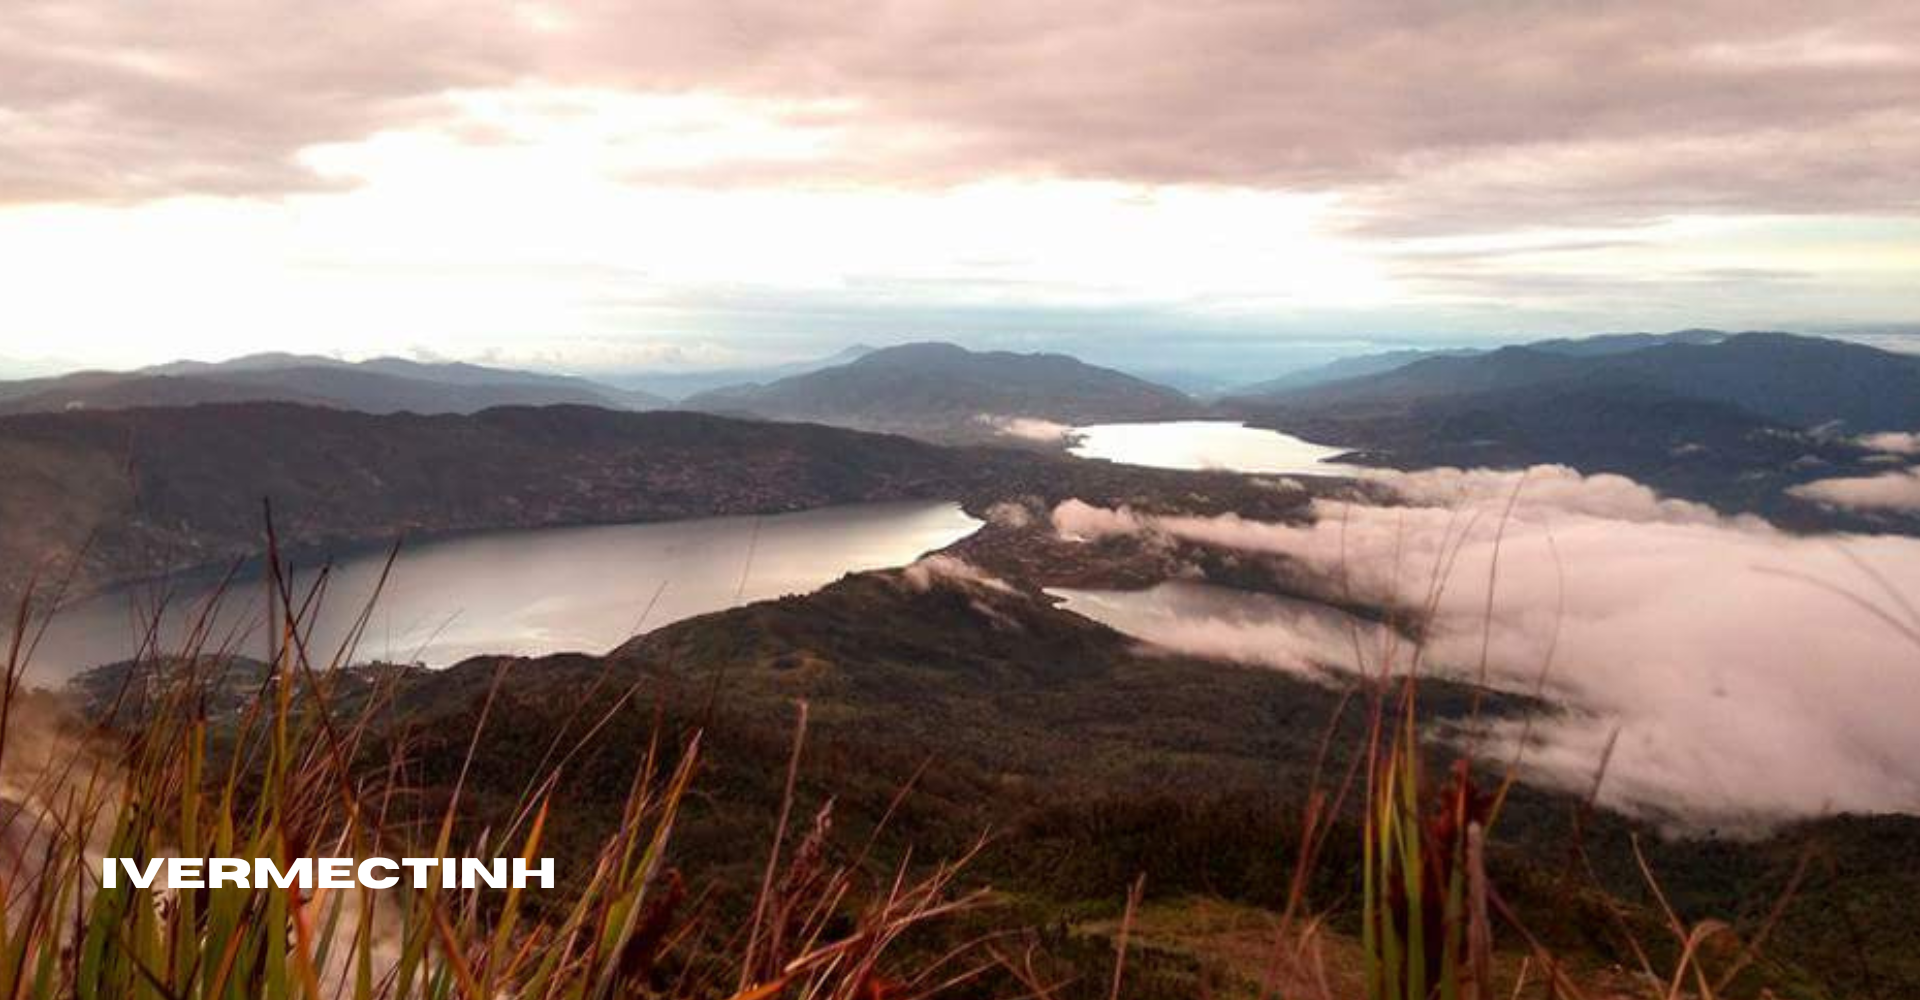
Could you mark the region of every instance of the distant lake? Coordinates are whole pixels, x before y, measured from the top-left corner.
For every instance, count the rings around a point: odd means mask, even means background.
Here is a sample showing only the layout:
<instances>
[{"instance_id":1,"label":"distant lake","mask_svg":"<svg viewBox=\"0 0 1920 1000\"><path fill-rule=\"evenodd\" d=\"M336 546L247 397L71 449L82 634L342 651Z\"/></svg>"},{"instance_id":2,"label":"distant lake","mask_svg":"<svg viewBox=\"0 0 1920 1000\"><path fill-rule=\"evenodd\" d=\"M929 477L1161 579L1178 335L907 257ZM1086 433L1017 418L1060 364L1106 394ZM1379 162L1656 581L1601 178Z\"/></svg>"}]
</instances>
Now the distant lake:
<instances>
[{"instance_id":1,"label":"distant lake","mask_svg":"<svg viewBox=\"0 0 1920 1000\"><path fill-rule=\"evenodd\" d=\"M1280 432L1249 427L1242 423L1229 421L1182 421L1178 422L1102 424L1075 428L1071 453L1083 458L1102 459L1124 464L1183 470L1225 470L1259 474L1311 475L1350 475L1356 468L1326 461L1351 449L1315 444Z\"/></svg>"},{"instance_id":2,"label":"distant lake","mask_svg":"<svg viewBox=\"0 0 1920 1000\"><path fill-rule=\"evenodd\" d=\"M644 630L744 603L814 590L848 573L899 566L971 534L980 524L950 502L910 502L838 506L800 513L639 524L498 531L406 546L380 596L353 662L385 659L443 667L470 656L491 653L533 655L564 651L604 652ZM164 597L170 649L176 649L181 631L219 584L203 578L121 588L72 605L60 613L33 658L33 680L49 684L88 667L131 657L150 609ZM382 552L356 555L336 563L311 645L318 667L329 659L373 591L386 555ZM257 570L233 585L222 602L217 644L256 658L264 654L262 585Z\"/></svg>"}]
</instances>

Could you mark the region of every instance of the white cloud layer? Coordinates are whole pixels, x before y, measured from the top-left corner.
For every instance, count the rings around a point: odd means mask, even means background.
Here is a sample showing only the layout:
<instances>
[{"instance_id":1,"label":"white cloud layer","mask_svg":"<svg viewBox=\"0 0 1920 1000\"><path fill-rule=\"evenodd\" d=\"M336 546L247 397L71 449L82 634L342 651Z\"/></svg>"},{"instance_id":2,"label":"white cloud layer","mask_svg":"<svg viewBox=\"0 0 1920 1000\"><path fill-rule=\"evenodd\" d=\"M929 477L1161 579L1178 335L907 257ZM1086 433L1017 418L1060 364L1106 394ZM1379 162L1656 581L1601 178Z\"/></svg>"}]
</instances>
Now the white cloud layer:
<instances>
[{"instance_id":1,"label":"white cloud layer","mask_svg":"<svg viewBox=\"0 0 1920 1000\"><path fill-rule=\"evenodd\" d=\"M1920 432L1885 432L1863 436L1857 440L1862 446L1881 453L1900 455L1913 455L1920 454Z\"/></svg>"},{"instance_id":2,"label":"white cloud layer","mask_svg":"<svg viewBox=\"0 0 1920 1000\"><path fill-rule=\"evenodd\" d=\"M981 414L976 417L976 422L990 428L1000 435L1041 443L1062 443L1075 431L1072 426L1038 418Z\"/></svg>"},{"instance_id":3,"label":"white cloud layer","mask_svg":"<svg viewBox=\"0 0 1920 1000\"><path fill-rule=\"evenodd\" d=\"M920 559L902 569L902 578L916 592L925 593L944 583L956 586L961 589L976 588L1005 593L1013 593L1013 587L963 559L936 553Z\"/></svg>"},{"instance_id":4,"label":"white cloud layer","mask_svg":"<svg viewBox=\"0 0 1920 1000\"><path fill-rule=\"evenodd\" d=\"M1490 684L1530 692L1548 660L1547 695L1575 711L1541 720L1526 765L1533 779L1578 790L1589 780L1615 727L1621 735L1601 797L1613 806L1705 822L1734 823L1836 810L1920 812L1920 615L1920 540L1882 536L1801 537L1754 520L1722 518L1700 505L1665 499L1620 476L1585 476L1558 466L1528 471L1510 518L1501 519L1520 473L1444 471L1383 475L1409 502L1399 507L1318 503L1312 525L1269 524L1234 518L1150 517L1068 501L1054 512L1058 530L1075 538L1152 531L1215 546L1286 556L1337 589L1337 580L1365 599L1400 605L1423 605L1437 565L1446 567L1428 656L1436 668L1472 677L1486 638ZM1189 623L1156 637L1175 648L1292 668L1313 663L1353 666L1352 642L1343 651L1319 629L1280 628L1238 612ZM1499 547L1491 619L1486 618L1489 569Z\"/></svg>"},{"instance_id":5,"label":"white cloud layer","mask_svg":"<svg viewBox=\"0 0 1920 1000\"><path fill-rule=\"evenodd\" d=\"M1791 494L1826 505L1872 511L1920 512L1920 466L1864 477L1840 477L1819 480L1790 488Z\"/></svg>"}]
</instances>

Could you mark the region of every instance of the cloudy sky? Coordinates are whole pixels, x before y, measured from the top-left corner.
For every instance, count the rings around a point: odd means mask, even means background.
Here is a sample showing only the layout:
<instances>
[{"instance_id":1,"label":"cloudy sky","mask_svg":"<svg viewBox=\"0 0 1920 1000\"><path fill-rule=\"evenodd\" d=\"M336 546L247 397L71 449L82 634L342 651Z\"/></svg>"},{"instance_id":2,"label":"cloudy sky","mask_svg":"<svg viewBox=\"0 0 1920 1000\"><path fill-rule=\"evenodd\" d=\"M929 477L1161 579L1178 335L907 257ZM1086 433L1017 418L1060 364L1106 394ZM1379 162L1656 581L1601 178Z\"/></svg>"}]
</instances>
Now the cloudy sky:
<instances>
[{"instance_id":1,"label":"cloudy sky","mask_svg":"<svg viewBox=\"0 0 1920 1000\"><path fill-rule=\"evenodd\" d=\"M1199 0L583 0L579 2L184 0L140 4L13 0L0 24L0 356L122 365L268 349L454 356L585 370L727 364L828 353L850 343L943 337L983 346L1064 348L1118 364L1201 367L1277 365L1303 352L1701 325L1879 333L1920 330L1920 6L1909 1L1608 3Z\"/></svg>"}]
</instances>

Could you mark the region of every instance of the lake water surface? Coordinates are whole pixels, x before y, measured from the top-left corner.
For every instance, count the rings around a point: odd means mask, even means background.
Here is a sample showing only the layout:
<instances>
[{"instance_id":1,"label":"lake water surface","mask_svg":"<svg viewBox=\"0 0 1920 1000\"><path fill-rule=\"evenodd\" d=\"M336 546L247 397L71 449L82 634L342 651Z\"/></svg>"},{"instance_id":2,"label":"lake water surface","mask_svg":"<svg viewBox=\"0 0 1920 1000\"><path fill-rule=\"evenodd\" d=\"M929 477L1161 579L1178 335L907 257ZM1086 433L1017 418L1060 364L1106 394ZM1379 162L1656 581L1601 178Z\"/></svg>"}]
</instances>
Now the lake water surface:
<instances>
[{"instance_id":1,"label":"lake water surface","mask_svg":"<svg viewBox=\"0 0 1920 1000\"><path fill-rule=\"evenodd\" d=\"M710 518L673 522L490 532L413 545L402 551L352 661L384 659L441 666L484 653L532 655L563 651L603 652L644 630L740 604L816 589L848 573L903 565L970 534L980 525L952 502L909 502L842 506L774 516ZM89 666L129 658L156 603L165 600L166 649L177 649L183 628L215 590L218 580L198 579L124 587L72 605L58 614L33 659L33 680L48 684ZM386 556L383 552L358 555L336 563L311 644L316 659L329 659L372 594ZM264 653L262 585L256 573L233 584L221 603L216 644L256 657Z\"/></svg>"},{"instance_id":2,"label":"lake water surface","mask_svg":"<svg viewBox=\"0 0 1920 1000\"><path fill-rule=\"evenodd\" d=\"M1356 469L1327 460L1351 450L1312 443L1280 432L1250 427L1234 421L1178 421L1174 422L1101 424L1075 428L1071 453L1083 458L1102 459L1124 464L1184 470L1227 470L1258 474L1303 475L1351 475Z\"/></svg>"}]
</instances>

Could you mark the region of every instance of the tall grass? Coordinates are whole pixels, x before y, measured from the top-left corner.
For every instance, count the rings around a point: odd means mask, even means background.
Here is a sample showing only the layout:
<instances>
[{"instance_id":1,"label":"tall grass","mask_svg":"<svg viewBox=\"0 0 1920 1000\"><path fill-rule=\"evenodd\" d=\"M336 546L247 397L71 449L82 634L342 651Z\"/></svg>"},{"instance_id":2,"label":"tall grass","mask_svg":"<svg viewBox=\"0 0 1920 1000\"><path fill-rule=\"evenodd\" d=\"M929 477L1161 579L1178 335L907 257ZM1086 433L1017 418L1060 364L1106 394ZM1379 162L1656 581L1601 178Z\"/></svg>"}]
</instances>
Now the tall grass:
<instances>
[{"instance_id":1,"label":"tall grass","mask_svg":"<svg viewBox=\"0 0 1920 1000\"><path fill-rule=\"evenodd\" d=\"M1366 736L1353 768L1331 789L1323 788L1325 745L1304 815L1302 846L1262 996L1271 995L1285 962L1314 973L1294 977L1317 1000L1346 1000L1327 985L1317 934L1322 921L1307 917L1306 876L1360 774L1361 980L1367 1000L1476 1000L1521 995L1532 985L1549 997L1582 998L1585 994L1560 958L1542 944L1500 895L1488 871L1487 844L1517 776L1533 722L1529 717L1504 768L1483 788L1476 786L1475 763L1488 756L1482 713L1503 538L1527 479L1522 475L1498 513L1484 599L1481 649L1471 712L1445 778L1434 779L1427 764L1441 749L1419 725L1418 701L1430 633L1459 556L1486 512L1457 512L1412 611L1398 610L1373 648L1352 630L1353 673L1367 712ZM1594 873L1582 840L1585 817L1592 812L1613 751L1609 740L1586 797L1574 810L1572 848L1616 922L1615 930L1635 963L1632 994L1656 1000L1715 1000L1726 995L1740 974L1753 966L1801 884L1811 857L1810 844L1759 928L1743 939L1724 921L1686 923L1674 909L1635 839L1632 851L1669 942L1642 942L1620 916L1621 908ZM1493 961L1496 926L1516 941L1522 960L1502 978ZM1548 641L1534 694L1544 693L1558 635ZM1875 616L1900 624L1891 610L1868 604ZM1675 955L1665 970L1656 968L1655 953ZM1898 606L1919 629L1920 618L1902 601Z\"/></svg>"},{"instance_id":2,"label":"tall grass","mask_svg":"<svg viewBox=\"0 0 1920 1000\"><path fill-rule=\"evenodd\" d=\"M325 593L326 573L298 593L277 554L269 552L270 657L257 675L228 649L208 648L212 603L193 612L184 647L161 656L156 624L135 667L126 672L101 724L61 716L23 685L35 640L31 589L16 618L0 707L0 773L4 775L4 869L0 871L0 997L124 1000L514 997L580 1000L660 994L729 997L873 998L883 994L885 952L903 933L976 902L954 891L957 864L899 872L876 891L857 894L854 872L829 866L812 834L784 857L785 809L752 919L713 948L682 912L686 891L667 854L701 756L698 734L679 747L651 746L635 771L620 820L583 870L563 871L556 890L237 888L178 890L101 885L100 858L269 857L281 866L300 857L541 857L554 816L551 796L572 753L554 753L506 826L457 841L467 777L505 672L495 672L457 780L437 815L423 815L404 750L383 744L396 676L341 670L366 622L324 662L308 646L309 629Z\"/></svg>"}]
</instances>

